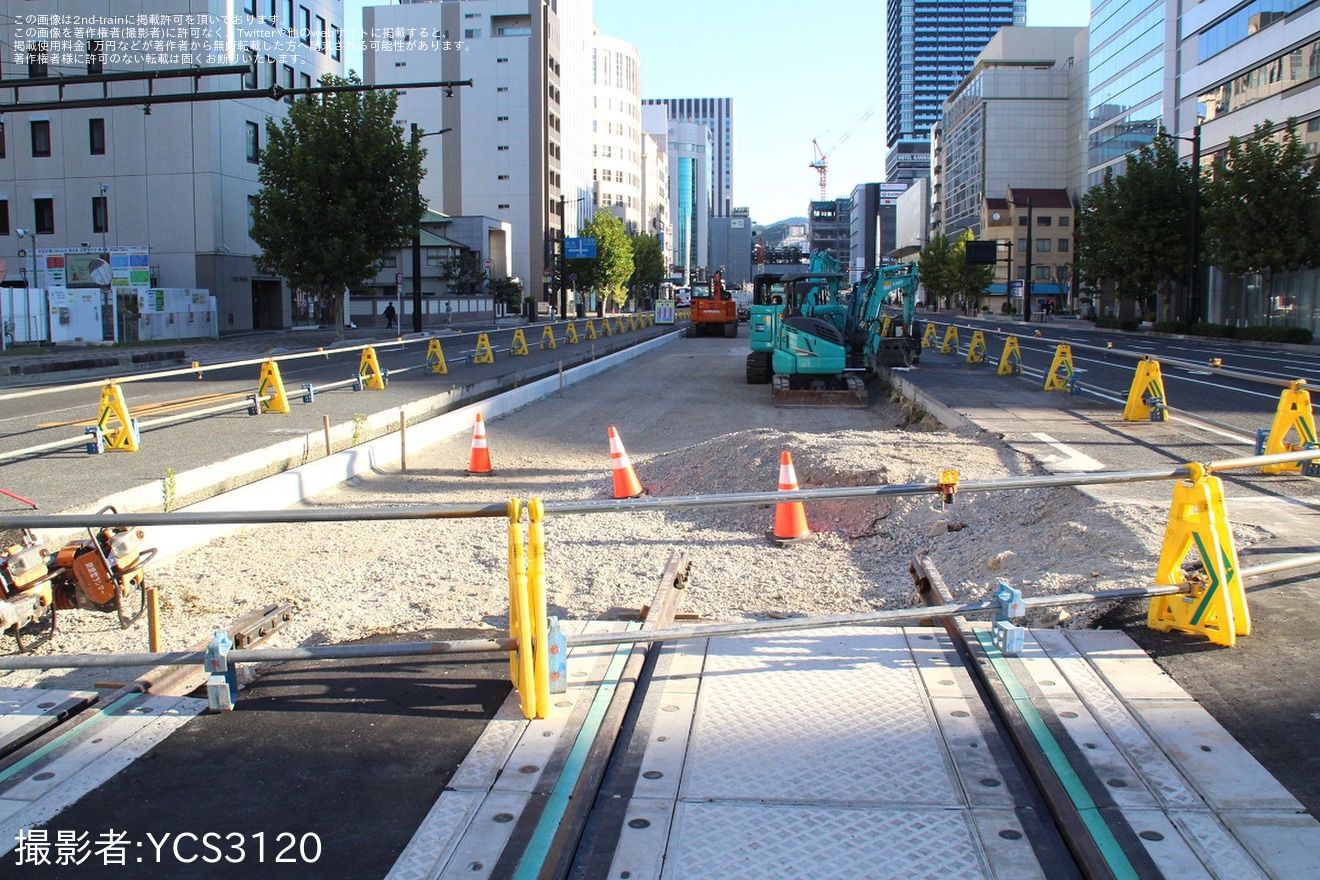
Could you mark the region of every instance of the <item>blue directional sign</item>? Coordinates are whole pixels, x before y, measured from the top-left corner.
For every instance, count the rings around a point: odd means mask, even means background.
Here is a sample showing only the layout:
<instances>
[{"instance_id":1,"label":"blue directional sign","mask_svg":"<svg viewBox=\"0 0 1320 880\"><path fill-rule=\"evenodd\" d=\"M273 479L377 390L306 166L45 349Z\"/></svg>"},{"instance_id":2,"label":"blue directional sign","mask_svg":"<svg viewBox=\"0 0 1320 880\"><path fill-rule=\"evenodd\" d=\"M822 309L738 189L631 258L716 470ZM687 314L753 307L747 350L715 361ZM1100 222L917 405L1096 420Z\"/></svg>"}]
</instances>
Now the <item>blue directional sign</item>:
<instances>
[{"instance_id":1,"label":"blue directional sign","mask_svg":"<svg viewBox=\"0 0 1320 880\"><path fill-rule=\"evenodd\" d=\"M597 257L596 239L592 237L569 237L564 240L564 258L569 259L593 259Z\"/></svg>"}]
</instances>

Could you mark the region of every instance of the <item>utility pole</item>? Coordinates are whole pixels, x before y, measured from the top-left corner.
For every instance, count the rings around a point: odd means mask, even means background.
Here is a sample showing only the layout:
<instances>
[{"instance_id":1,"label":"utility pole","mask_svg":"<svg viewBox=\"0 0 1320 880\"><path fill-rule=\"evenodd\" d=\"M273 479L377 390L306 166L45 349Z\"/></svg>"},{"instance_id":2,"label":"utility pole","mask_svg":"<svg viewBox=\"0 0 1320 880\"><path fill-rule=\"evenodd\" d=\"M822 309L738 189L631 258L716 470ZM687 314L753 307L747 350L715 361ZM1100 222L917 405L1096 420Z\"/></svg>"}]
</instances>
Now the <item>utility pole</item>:
<instances>
[{"instance_id":1,"label":"utility pole","mask_svg":"<svg viewBox=\"0 0 1320 880\"><path fill-rule=\"evenodd\" d=\"M1199 244L1200 234L1199 211L1199 194L1201 135L1201 124L1194 125L1192 138L1190 197L1189 242L1187 277L1187 305L1184 321L1189 332L1197 320L1200 308L1199 293Z\"/></svg>"},{"instance_id":2,"label":"utility pole","mask_svg":"<svg viewBox=\"0 0 1320 880\"><path fill-rule=\"evenodd\" d=\"M1023 287L1024 305L1024 322L1031 322L1031 290L1033 266L1032 267L1033 249L1032 239L1033 229L1033 198L1027 197L1027 229L1025 263L1025 275Z\"/></svg>"},{"instance_id":3,"label":"utility pole","mask_svg":"<svg viewBox=\"0 0 1320 880\"><path fill-rule=\"evenodd\" d=\"M565 279L566 267L565 251L566 241L566 197L561 190L559 214L560 218L559 243L556 272L557 300L560 317L568 317Z\"/></svg>"},{"instance_id":4,"label":"utility pole","mask_svg":"<svg viewBox=\"0 0 1320 880\"><path fill-rule=\"evenodd\" d=\"M420 210L419 217L414 227L412 243L412 293L413 303L412 332L421 333L423 304L422 294L421 223ZM447 127L435 132L422 132L414 121L410 127L411 145L417 145L423 137L443 135L452 129ZM420 191L416 191L415 207L420 209L421 201ZM402 315L400 315L400 328Z\"/></svg>"}]
</instances>

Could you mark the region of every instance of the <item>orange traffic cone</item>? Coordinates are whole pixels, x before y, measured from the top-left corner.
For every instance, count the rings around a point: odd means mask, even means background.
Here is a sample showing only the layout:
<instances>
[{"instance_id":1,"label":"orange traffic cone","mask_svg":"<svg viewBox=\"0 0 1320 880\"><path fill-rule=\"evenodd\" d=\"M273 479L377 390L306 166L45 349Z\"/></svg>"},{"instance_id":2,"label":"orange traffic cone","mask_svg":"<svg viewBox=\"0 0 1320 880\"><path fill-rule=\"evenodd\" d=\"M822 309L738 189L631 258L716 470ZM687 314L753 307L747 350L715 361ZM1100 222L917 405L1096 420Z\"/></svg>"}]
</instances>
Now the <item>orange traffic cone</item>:
<instances>
[{"instance_id":1,"label":"orange traffic cone","mask_svg":"<svg viewBox=\"0 0 1320 880\"><path fill-rule=\"evenodd\" d=\"M638 497L642 494L643 490L615 427L609 426L608 431L610 447L610 461L613 472L613 497L617 499Z\"/></svg>"},{"instance_id":2,"label":"orange traffic cone","mask_svg":"<svg viewBox=\"0 0 1320 880\"><path fill-rule=\"evenodd\" d=\"M783 545L809 539L812 535L807 523L802 501L795 502L781 502L777 503L772 538L778 545ZM790 452L782 451L778 487L780 491L790 491L799 489Z\"/></svg>"},{"instance_id":3,"label":"orange traffic cone","mask_svg":"<svg viewBox=\"0 0 1320 880\"><path fill-rule=\"evenodd\" d=\"M487 438L482 414L477 412L473 433L468 474L489 475L493 474L487 443Z\"/></svg>"}]
</instances>

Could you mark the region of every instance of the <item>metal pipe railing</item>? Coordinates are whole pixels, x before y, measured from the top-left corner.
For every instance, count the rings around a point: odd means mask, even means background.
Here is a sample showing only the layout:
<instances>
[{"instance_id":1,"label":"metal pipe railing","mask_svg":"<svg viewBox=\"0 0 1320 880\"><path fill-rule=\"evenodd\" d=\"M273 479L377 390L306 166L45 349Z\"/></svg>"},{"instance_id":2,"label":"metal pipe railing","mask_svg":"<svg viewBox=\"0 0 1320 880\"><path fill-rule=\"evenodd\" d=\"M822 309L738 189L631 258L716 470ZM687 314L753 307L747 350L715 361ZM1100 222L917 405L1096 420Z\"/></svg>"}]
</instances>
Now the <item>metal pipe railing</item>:
<instances>
[{"instance_id":1,"label":"metal pipe railing","mask_svg":"<svg viewBox=\"0 0 1320 880\"><path fill-rule=\"evenodd\" d=\"M786 632L854 625L889 625L928 618L997 612L1003 607L996 599L842 615L775 620L727 622L648 630L634 630L572 635L565 638L569 648ZM479 653L516 651L518 640L510 638L484 639L383 644L375 643L276 648L234 649L226 654L229 663L247 663L394 658ZM204 662L205 651L163 653L30 655L0 657L0 669L43 669L181 665ZM1025 598L1022 603L1029 608L1162 596L1190 592L1188 585L1180 584L1073 593Z\"/></svg>"},{"instance_id":2,"label":"metal pipe railing","mask_svg":"<svg viewBox=\"0 0 1320 880\"><path fill-rule=\"evenodd\" d=\"M508 509L506 504L489 504L476 506L448 505L378 508L343 508L316 510L240 511L98 514L53 514L31 515L0 513L0 528L27 528L135 527L181 525L216 525L463 518L477 516L504 516ZM901 484L788 490L673 497L543 502L545 515L587 514L723 506L776 504L800 501L825 501L932 494L942 491L940 483ZM1315 449L1273 454L1231 459L1159 470L1048 475L958 482L959 493L1068 487L1193 478L1196 474L1316 459Z\"/></svg>"}]
</instances>

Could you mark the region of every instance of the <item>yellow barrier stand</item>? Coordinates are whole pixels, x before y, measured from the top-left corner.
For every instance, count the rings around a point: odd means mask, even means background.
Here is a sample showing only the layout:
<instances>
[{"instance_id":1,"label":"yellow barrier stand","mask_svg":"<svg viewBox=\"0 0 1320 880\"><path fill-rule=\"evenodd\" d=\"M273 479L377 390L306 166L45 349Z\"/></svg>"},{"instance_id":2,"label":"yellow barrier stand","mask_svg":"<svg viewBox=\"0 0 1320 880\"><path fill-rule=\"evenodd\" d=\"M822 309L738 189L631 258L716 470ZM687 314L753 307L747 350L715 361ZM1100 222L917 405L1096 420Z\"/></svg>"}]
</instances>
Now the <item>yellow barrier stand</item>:
<instances>
[{"instance_id":1,"label":"yellow barrier stand","mask_svg":"<svg viewBox=\"0 0 1320 880\"><path fill-rule=\"evenodd\" d=\"M521 327L514 331L509 352L514 355L529 355L529 352L524 331Z\"/></svg>"},{"instance_id":2,"label":"yellow barrier stand","mask_svg":"<svg viewBox=\"0 0 1320 880\"><path fill-rule=\"evenodd\" d=\"M987 345L984 334L981 330L976 330L973 334L966 358L966 363L971 364L984 363L988 354L987 349Z\"/></svg>"},{"instance_id":3,"label":"yellow barrier stand","mask_svg":"<svg viewBox=\"0 0 1320 880\"><path fill-rule=\"evenodd\" d=\"M1067 390L1071 392L1075 390L1074 379L1074 369L1071 354L1071 347L1067 344L1059 344L1044 384L1044 391L1061 390Z\"/></svg>"},{"instance_id":4,"label":"yellow barrier stand","mask_svg":"<svg viewBox=\"0 0 1320 880\"><path fill-rule=\"evenodd\" d=\"M554 334L552 326L547 324L543 329L539 348L543 350L548 346L552 350L557 348L556 340Z\"/></svg>"},{"instance_id":5,"label":"yellow barrier stand","mask_svg":"<svg viewBox=\"0 0 1320 880\"><path fill-rule=\"evenodd\" d=\"M1018 341L1016 336L1007 336L1004 347L999 360L998 375L1022 375L1022 357Z\"/></svg>"},{"instance_id":6,"label":"yellow barrier stand","mask_svg":"<svg viewBox=\"0 0 1320 880\"><path fill-rule=\"evenodd\" d=\"M535 705L537 718L547 718L550 703L550 661L544 566L545 553L543 515L543 506L540 499L533 498L527 503L528 519L527 591L533 644Z\"/></svg>"},{"instance_id":7,"label":"yellow barrier stand","mask_svg":"<svg viewBox=\"0 0 1320 880\"><path fill-rule=\"evenodd\" d=\"M605 336L613 336L613 331L609 317L603 317L601 324L601 330Z\"/></svg>"},{"instance_id":8,"label":"yellow barrier stand","mask_svg":"<svg viewBox=\"0 0 1320 880\"><path fill-rule=\"evenodd\" d=\"M483 332L479 334L473 356L473 364L495 364L495 359L494 354L490 344L488 334Z\"/></svg>"},{"instance_id":9,"label":"yellow barrier stand","mask_svg":"<svg viewBox=\"0 0 1320 880\"><path fill-rule=\"evenodd\" d=\"M375 351L373 347L369 347L363 350L359 368L359 373L363 387L379 390L384 390L385 386L384 376L379 365Z\"/></svg>"},{"instance_id":10,"label":"yellow barrier stand","mask_svg":"<svg viewBox=\"0 0 1320 880\"><path fill-rule=\"evenodd\" d=\"M942 354L956 353L959 346L959 338L956 326L951 324L946 330L939 352Z\"/></svg>"},{"instance_id":11,"label":"yellow barrier stand","mask_svg":"<svg viewBox=\"0 0 1320 880\"><path fill-rule=\"evenodd\" d=\"M1316 428L1312 412L1309 391L1305 389L1306 380L1298 379L1282 391L1273 422L1267 436L1262 439L1258 431L1257 454L1271 454L1301 450L1316 443ZM1261 467L1262 474L1274 474L1289 472L1311 474L1307 462L1291 462L1282 464L1268 465ZM1289 441L1295 437L1296 443Z\"/></svg>"},{"instance_id":12,"label":"yellow barrier stand","mask_svg":"<svg viewBox=\"0 0 1320 880\"><path fill-rule=\"evenodd\" d=\"M922 348L930 348L935 345L937 337L937 328L934 322L928 322L922 338Z\"/></svg>"},{"instance_id":13,"label":"yellow barrier stand","mask_svg":"<svg viewBox=\"0 0 1320 880\"><path fill-rule=\"evenodd\" d=\"M531 612L528 606L527 573L524 558L523 536L521 522L521 506L517 499L509 501L509 572L510 594L509 617L509 637L517 641L517 649L510 654L510 675L514 688L518 690L524 717L530 720L537 717L536 695Z\"/></svg>"},{"instance_id":14,"label":"yellow barrier stand","mask_svg":"<svg viewBox=\"0 0 1320 880\"><path fill-rule=\"evenodd\" d=\"M1204 566L1204 573L1193 577L1191 594L1157 597L1152 599L1148 615L1148 627L1163 632L1177 630L1205 635L1213 643L1232 647L1238 635L1250 635L1251 620L1240 575L1238 557L1226 513L1221 480L1206 473L1202 465L1191 463L1192 478L1175 486L1169 522L1156 575L1156 584L1183 584L1186 578L1182 564L1193 543Z\"/></svg>"},{"instance_id":15,"label":"yellow barrier stand","mask_svg":"<svg viewBox=\"0 0 1320 880\"><path fill-rule=\"evenodd\" d=\"M275 360L271 359L263 363L259 379L258 404L261 412L276 412L286 414L290 412L289 402L287 398L278 366Z\"/></svg>"},{"instance_id":16,"label":"yellow barrier stand","mask_svg":"<svg viewBox=\"0 0 1320 880\"><path fill-rule=\"evenodd\" d=\"M586 336L587 339L594 340L598 338L594 320L589 319L586 324L587 329Z\"/></svg>"},{"instance_id":17,"label":"yellow barrier stand","mask_svg":"<svg viewBox=\"0 0 1320 880\"><path fill-rule=\"evenodd\" d=\"M579 339L575 323L569 323L566 328L565 339L571 344L578 344L580 340Z\"/></svg>"},{"instance_id":18,"label":"yellow barrier stand","mask_svg":"<svg viewBox=\"0 0 1320 880\"><path fill-rule=\"evenodd\" d=\"M1142 359L1138 364L1123 413L1123 421L1141 421L1164 422L1168 420L1165 391L1159 362L1148 356Z\"/></svg>"},{"instance_id":19,"label":"yellow barrier stand","mask_svg":"<svg viewBox=\"0 0 1320 880\"><path fill-rule=\"evenodd\" d=\"M893 320L889 315L882 318L881 327L881 336L885 338L890 337Z\"/></svg>"},{"instance_id":20,"label":"yellow barrier stand","mask_svg":"<svg viewBox=\"0 0 1320 880\"><path fill-rule=\"evenodd\" d=\"M87 429L87 433L94 434L97 439L88 445L88 452L100 453L103 443L100 438L104 437L104 444L111 448L131 452L140 451L140 432L137 420L131 417L120 385L108 382L102 389L98 419L95 426ZM118 428L110 429L112 418L118 422Z\"/></svg>"},{"instance_id":21,"label":"yellow barrier stand","mask_svg":"<svg viewBox=\"0 0 1320 880\"><path fill-rule=\"evenodd\" d=\"M426 360L428 373L436 374L448 374L447 366L441 345L439 339L433 337L429 342Z\"/></svg>"}]
</instances>

